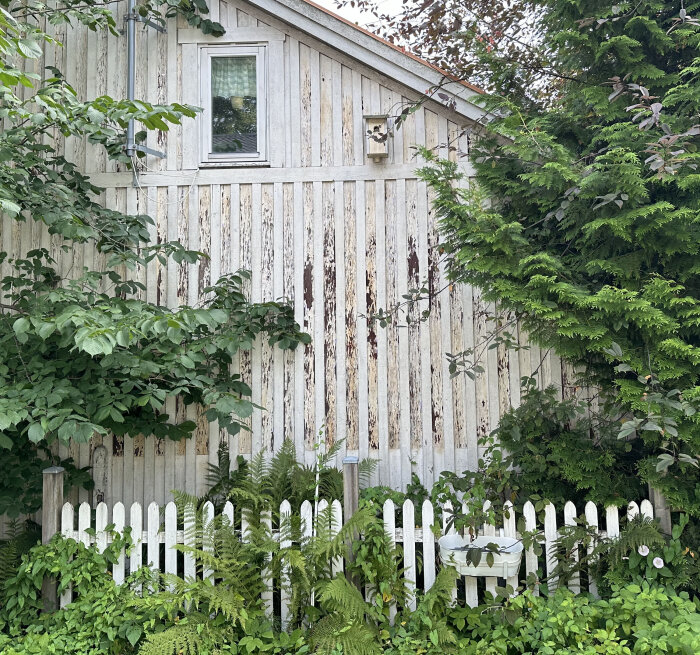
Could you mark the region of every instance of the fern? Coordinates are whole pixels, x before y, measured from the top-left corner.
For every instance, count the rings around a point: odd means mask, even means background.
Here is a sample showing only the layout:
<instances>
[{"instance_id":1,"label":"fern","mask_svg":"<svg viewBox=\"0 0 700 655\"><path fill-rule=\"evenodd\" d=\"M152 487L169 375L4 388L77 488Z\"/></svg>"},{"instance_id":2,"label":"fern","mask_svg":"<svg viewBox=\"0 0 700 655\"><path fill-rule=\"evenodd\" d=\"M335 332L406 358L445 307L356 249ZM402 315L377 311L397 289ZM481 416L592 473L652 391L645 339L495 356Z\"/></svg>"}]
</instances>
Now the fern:
<instances>
[{"instance_id":1,"label":"fern","mask_svg":"<svg viewBox=\"0 0 700 655\"><path fill-rule=\"evenodd\" d=\"M180 621L175 625L161 632L149 634L139 650L139 655L200 655L205 652L211 652L211 648L220 646L233 636L230 630L212 629L208 616L203 614L191 614L186 621Z\"/></svg>"},{"instance_id":2,"label":"fern","mask_svg":"<svg viewBox=\"0 0 700 655\"><path fill-rule=\"evenodd\" d=\"M309 642L314 651L323 655L341 652L345 655L379 655L382 651L378 638L377 632L368 625L357 621L347 623L342 616L328 615L320 620L309 633Z\"/></svg>"}]
</instances>

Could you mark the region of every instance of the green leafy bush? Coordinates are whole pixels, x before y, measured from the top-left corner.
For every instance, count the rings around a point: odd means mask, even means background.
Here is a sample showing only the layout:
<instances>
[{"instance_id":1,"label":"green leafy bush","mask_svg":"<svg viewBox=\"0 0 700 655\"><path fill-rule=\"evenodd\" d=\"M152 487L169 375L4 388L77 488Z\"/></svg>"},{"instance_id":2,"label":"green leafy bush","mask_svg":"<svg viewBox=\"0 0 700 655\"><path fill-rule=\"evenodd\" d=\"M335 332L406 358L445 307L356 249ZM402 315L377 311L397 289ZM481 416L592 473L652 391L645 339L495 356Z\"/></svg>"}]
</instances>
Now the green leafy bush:
<instances>
[{"instance_id":1,"label":"green leafy bush","mask_svg":"<svg viewBox=\"0 0 700 655\"><path fill-rule=\"evenodd\" d=\"M536 596L529 592L510 600L501 607L452 612L452 623L467 637L459 643L463 655L512 655L524 653L538 653L552 655L584 654L629 655L638 653L691 655L700 651L700 614L697 606L684 594L677 594L644 581L641 585L632 584L618 589L609 600L597 600L585 595L575 596L563 587L549 598Z\"/></svg>"}]
</instances>

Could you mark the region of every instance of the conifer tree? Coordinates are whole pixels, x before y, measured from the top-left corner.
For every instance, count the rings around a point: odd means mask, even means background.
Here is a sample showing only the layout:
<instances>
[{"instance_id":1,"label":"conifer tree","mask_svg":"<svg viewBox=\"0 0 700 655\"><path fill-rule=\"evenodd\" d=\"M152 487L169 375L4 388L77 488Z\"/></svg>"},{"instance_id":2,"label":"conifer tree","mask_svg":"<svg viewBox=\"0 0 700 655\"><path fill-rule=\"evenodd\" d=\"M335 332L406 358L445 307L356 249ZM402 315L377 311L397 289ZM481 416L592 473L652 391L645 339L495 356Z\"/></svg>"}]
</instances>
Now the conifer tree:
<instances>
[{"instance_id":1,"label":"conifer tree","mask_svg":"<svg viewBox=\"0 0 700 655\"><path fill-rule=\"evenodd\" d=\"M551 91L545 99L495 95L487 98L488 124L470 134L470 151L477 177L467 192L452 183L459 174L455 165L424 153L431 162L421 173L436 193L452 279L481 286L487 299L516 314L533 340L575 363L608 397L607 413L621 416L620 438L643 443L637 465L641 478L664 492L672 505L700 517L700 245L700 3L665 2L661 0L609 3L598 0L544 0L534 3L543 40L539 50L548 54L548 71L557 71L546 85ZM480 53L493 65L498 51Z\"/></svg>"}]
</instances>

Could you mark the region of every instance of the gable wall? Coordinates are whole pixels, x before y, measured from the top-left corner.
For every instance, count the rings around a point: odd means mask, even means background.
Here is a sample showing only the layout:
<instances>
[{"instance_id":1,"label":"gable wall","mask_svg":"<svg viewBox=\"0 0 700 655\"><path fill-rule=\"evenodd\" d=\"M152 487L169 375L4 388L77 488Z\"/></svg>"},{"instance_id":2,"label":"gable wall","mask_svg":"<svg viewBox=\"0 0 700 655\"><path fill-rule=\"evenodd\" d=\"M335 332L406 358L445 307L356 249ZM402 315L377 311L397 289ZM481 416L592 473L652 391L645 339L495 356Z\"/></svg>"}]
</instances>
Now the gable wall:
<instances>
[{"instance_id":1,"label":"gable wall","mask_svg":"<svg viewBox=\"0 0 700 655\"><path fill-rule=\"evenodd\" d=\"M147 157L139 188L132 187L132 177L93 148L75 140L66 143L66 153L105 187L104 202L123 211L150 214L155 220L153 239L176 239L211 256L197 266L153 263L137 274L147 287L146 299L173 305L198 303L203 289L224 274L243 268L252 269L251 296L256 302L286 297L293 303L297 320L312 336L314 343L293 353L276 352L264 344L241 356L238 366L243 378L252 383L253 400L269 410L253 414L250 431L233 438L208 425L200 413L173 400L168 409L171 416L195 418L201 424L195 439L180 443L111 438L70 448L80 465L96 462L97 488L108 502L164 502L173 488L200 494L206 489L206 464L215 461L219 440L229 440L232 456L276 449L285 435L295 440L298 454L311 464L315 437L323 426L326 443L345 437L343 452L381 460L374 483L404 488L415 471L428 486L443 469L462 470L477 466L477 438L495 428L500 414L519 401L519 378L536 370L543 383L563 384L559 362L534 348L511 354L501 348L484 353L484 372L474 382L463 376L451 380L445 354L473 347L488 330L487 308L477 291L465 286L452 288L432 302L430 320L404 328L372 328L363 316L400 301L407 290L427 282L433 290L444 286L435 221L425 184L416 179L412 145L442 146L441 154L458 157L443 146L460 132L460 118L434 103L418 110L392 138L389 161L375 164L364 158L363 114L395 113L414 93L288 26L236 4L222 1L211 13L229 28L270 27L284 31L284 70L275 72L283 88L269 90L268 103L273 112L283 112L275 165L270 168L196 169L186 131L181 126L166 134L149 135L149 147L166 152L166 158ZM152 102L189 102L196 91L197 60L178 41L186 25L163 34L138 28L136 95ZM126 84L126 40L69 28L64 49L49 50L81 95L124 97ZM66 272L91 264L97 256L85 249L63 254L58 243L33 225L12 225L5 219L0 249L18 252L38 243L50 248Z\"/></svg>"}]
</instances>

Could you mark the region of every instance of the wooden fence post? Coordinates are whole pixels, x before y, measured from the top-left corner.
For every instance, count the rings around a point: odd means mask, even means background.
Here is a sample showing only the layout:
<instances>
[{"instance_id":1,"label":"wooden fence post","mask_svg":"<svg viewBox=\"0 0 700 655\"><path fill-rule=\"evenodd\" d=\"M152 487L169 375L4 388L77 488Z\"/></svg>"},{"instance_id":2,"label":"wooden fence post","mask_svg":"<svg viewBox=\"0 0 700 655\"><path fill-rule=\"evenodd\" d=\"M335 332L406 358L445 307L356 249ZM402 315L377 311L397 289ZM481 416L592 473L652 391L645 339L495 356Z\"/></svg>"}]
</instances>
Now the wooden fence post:
<instances>
[{"instance_id":1,"label":"wooden fence post","mask_svg":"<svg viewBox=\"0 0 700 655\"><path fill-rule=\"evenodd\" d=\"M663 533L669 535L671 534L672 528L671 512L667 505L664 495L658 490L650 485L649 486L649 490L650 498L654 508L654 516L657 520L660 528Z\"/></svg>"},{"instance_id":2,"label":"wooden fence post","mask_svg":"<svg viewBox=\"0 0 700 655\"><path fill-rule=\"evenodd\" d=\"M55 466L43 470L42 526L42 543L46 545L60 530L60 524L63 501L64 467ZM46 577L42 583L43 612L50 612L58 609L57 596L57 585L55 579Z\"/></svg>"},{"instance_id":3,"label":"wooden fence post","mask_svg":"<svg viewBox=\"0 0 700 655\"><path fill-rule=\"evenodd\" d=\"M345 525L357 511L359 506L359 460L357 456L348 456L343 459L343 489L344 493L343 504L343 519ZM354 561L353 547L353 542L359 535L353 534L348 539L346 543L347 557L348 565ZM357 585L357 581L353 579L346 567L346 574L350 582Z\"/></svg>"}]
</instances>

